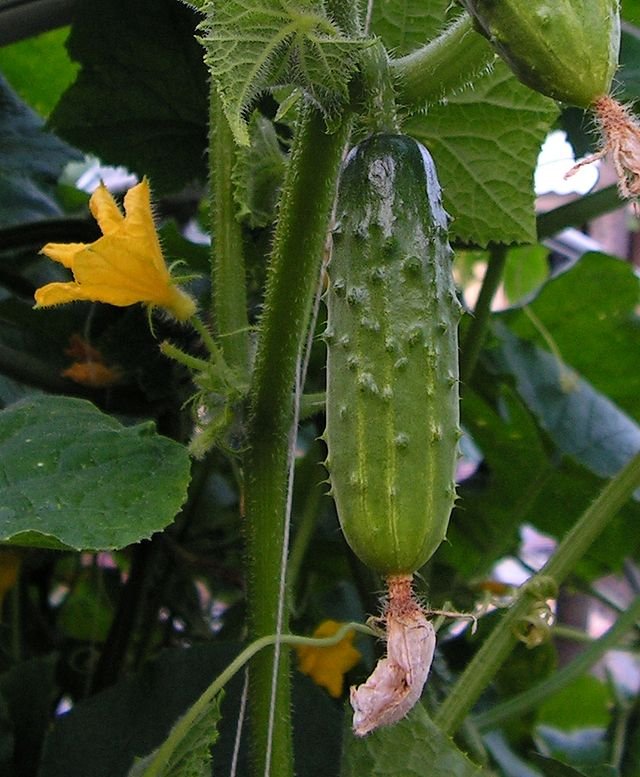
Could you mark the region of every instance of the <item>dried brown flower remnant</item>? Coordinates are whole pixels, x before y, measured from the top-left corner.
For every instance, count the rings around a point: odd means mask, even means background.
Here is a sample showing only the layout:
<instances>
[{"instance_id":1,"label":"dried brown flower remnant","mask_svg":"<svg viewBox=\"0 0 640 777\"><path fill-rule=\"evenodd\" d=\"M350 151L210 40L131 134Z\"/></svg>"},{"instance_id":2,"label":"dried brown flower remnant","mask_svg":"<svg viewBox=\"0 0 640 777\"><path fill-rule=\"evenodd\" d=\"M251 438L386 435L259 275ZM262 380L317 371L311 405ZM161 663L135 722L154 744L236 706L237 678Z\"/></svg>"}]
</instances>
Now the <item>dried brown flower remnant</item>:
<instances>
[{"instance_id":1,"label":"dried brown flower remnant","mask_svg":"<svg viewBox=\"0 0 640 777\"><path fill-rule=\"evenodd\" d=\"M379 661L373 672L364 684L351 688L351 703L354 711L353 728L356 735L363 736L382 726L390 725L403 719L419 699L431 667L436 641L434 628L425 615L423 608L415 598L412 589L412 575L388 577L389 598L384 617L387 633L387 656Z\"/></svg>"},{"instance_id":2,"label":"dried brown flower remnant","mask_svg":"<svg viewBox=\"0 0 640 777\"><path fill-rule=\"evenodd\" d=\"M595 101L593 107L602 135L602 146L596 153L580 161L565 174L565 178L571 177L580 167L591 163L609 154L614 165L618 178L618 188L621 196L627 199L634 199L640 196L640 127L627 106L623 105L610 96L606 95Z\"/></svg>"}]
</instances>

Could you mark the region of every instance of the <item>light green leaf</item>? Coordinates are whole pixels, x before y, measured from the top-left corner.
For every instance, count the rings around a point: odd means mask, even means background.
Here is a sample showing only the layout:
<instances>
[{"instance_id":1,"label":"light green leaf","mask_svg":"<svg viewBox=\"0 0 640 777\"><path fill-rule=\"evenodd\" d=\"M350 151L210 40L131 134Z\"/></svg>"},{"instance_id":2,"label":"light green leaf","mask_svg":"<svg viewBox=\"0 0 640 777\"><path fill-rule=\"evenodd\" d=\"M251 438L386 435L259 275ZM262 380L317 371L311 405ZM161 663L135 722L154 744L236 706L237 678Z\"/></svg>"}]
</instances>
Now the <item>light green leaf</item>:
<instances>
[{"instance_id":1,"label":"light green leaf","mask_svg":"<svg viewBox=\"0 0 640 777\"><path fill-rule=\"evenodd\" d=\"M329 120L348 96L348 83L357 63L359 52L366 42L345 36L340 29L327 15L322 0L301 0L295 4L284 0L273 2L253 0L209 0L206 9L207 17L202 26L204 34L202 40L206 50L205 60L217 85L227 119L237 142L249 146L250 139L244 115L256 96L265 90L284 85L298 85L316 102Z\"/></svg>"},{"instance_id":2,"label":"light green leaf","mask_svg":"<svg viewBox=\"0 0 640 777\"><path fill-rule=\"evenodd\" d=\"M158 435L149 422L126 428L115 419L102 413L88 401L64 397L41 396L24 399L0 413L0 480L3 497L0 507L0 541L23 545L94 550L120 548L148 537L172 521L186 497L190 465L186 449L177 443Z\"/></svg>"},{"instance_id":3,"label":"light green leaf","mask_svg":"<svg viewBox=\"0 0 640 777\"><path fill-rule=\"evenodd\" d=\"M479 777L485 772L478 766L473 764L431 720L422 706L418 704L408 717L393 726L379 729L365 738L357 738L351 733L346 733L343 748L343 758L340 775L346 777L424 777L427 764L429 777Z\"/></svg>"},{"instance_id":4,"label":"light green leaf","mask_svg":"<svg viewBox=\"0 0 640 777\"><path fill-rule=\"evenodd\" d=\"M558 108L554 102L521 85L504 64L498 62L494 69L478 78L472 88L450 98L446 103L432 107L427 114L414 116L406 122L403 129L426 145L434 157L443 191L445 207L453 218L450 231L458 239L485 247L490 242L515 243L536 243L533 174L541 144L558 114Z\"/></svg>"},{"instance_id":5,"label":"light green leaf","mask_svg":"<svg viewBox=\"0 0 640 777\"><path fill-rule=\"evenodd\" d=\"M20 96L43 117L48 115L62 93L72 82L78 68L69 58L64 45L70 29L66 27L48 31L35 37L30 37L0 48L0 70Z\"/></svg>"}]
</instances>

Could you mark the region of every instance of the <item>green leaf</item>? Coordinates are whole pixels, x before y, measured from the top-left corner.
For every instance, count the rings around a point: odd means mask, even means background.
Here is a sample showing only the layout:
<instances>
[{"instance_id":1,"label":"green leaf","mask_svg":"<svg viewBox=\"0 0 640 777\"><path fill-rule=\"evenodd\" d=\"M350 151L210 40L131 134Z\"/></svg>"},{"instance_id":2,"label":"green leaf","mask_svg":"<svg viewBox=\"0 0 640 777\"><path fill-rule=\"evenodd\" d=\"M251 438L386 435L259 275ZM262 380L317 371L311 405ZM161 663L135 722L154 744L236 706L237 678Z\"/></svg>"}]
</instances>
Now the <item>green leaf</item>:
<instances>
[{"instance_id":1,"label":"green leaf","mask_svg":"<svg viewBox=\"0 0 640 777\"><path fill-rule=\"evenodd\" d=\"M606 729L593 727L587 728L577 728L568 733L549 726L538 725L535 731L536 739L543 744L544 751L553 757L546 758L538 754L532 754L536 766L543 769L543 773L549 777L585 777L592 774L608 775L615 776L616 771L606 765L609 748L606 735Z\"/></svg>"},{"instance_id":2,"label":"green leaf","mask_svg":"<svg viewBox=\"0 0 640 777\"><path fill-rule=\"evenodd\" d=\"M640 419L640 371L624 366L640 363L640 321L634 311L638 300L638 280L630 264L604 254L592 253L583 256L572 269L549 282L529 308L550 334L563 360L570 364L598 390L618 404L636 419ZM524 311L505 315L510 327L515 333L548 349L542 334Z\"/></svg>"},{"instance_id":3,"label":"green leaf","mask_svg":"<svg viewBox=\"0 0 640 777\"><path fill-rule=\"evenodd\" d=\"M537 709L537 721L558 728L566 730L583 727L600 727L604 728L609 725L613 703L611 688L592 675L584 675L545 700Z\"/></svg>"},{"instance_id":4,"label":"green leaf","mask_svg":"<svg viewBox=\"0 0 640 777\"><path fill-rule=\"evenodd\" d=\"M0 766L3 775L13 775L20 777L36 773L38 766L43 740L49 727L51 710L57 696L56 677L56 655L51 654L18 663L0 676L0 714L6 710L6 721L9 725L13 741L10 757L5 761L0 750Z\"/></svg>"},{"instance_id":5,"label":"green leaf","mask_svg":"<svg viewBox=\"0 0 640 777\"><path fill-rule=\"evenodd\" d=\"M210 0L206 7L207 18L202 27L204 34L202 40L206 50L205 60L217 85L227 119L237 143L249 146L250 140L245 114L256 97L265 90L286 85L300 86L322 110L329 121L348 97L349 80L357 65L359 52L366 43L346 36L326 13L323 0L301 0L295 4L282 0L271 2L256 0Z\"/></svg>"},{"instance_id":6,"label":"green leaf","mask_svg":"<svg viewBox=\"0 0 640 777\"><path fill-rule=\"evenodd\" d=\"M220 696L217 696L200 715L190 728L186 735L180 739L176 748L166 760L160 756L158 749L144 758L136 761L128 773L128 777L211 777L211 749L219 737L217 726L220 719ZM175 725L169 734L169 738L174 734Z\"/></svg>"},{"instance_id":7,"label":"green leaf","mask_svg":"<svg viewBox=\"0 0 640 777\"><path fill-rule=\"evenodd\" d=\"M399 57L409 53L427 42L443 29L445 12L451 5L448 0L375 0L372 11L371 28L372 32L380 36L387 48L391 50L394 56Z\"/></svg>"},{"instance_id":8,"label":"green leaf","mask_svg":"<svg viewBox=\"0 0 640 777\"><path fill-rule=\"evenodd\" d=\"M640 426L605 396L597 391L586 381L553 354L511 334L504 326L497 327L502 346L492 354L496 368L514 376L518 392L560 451L573 457L599 477L613 477L640 449Z\"/></svg>"},{"instance_id":9,"label":"green leaf","mask_svg":"<svg viewBox=\"0 0 640 777\"><path fill-rule=\"evenodd\" d=\"M77 66L69 60L64 44L69 33L69 27L50 31L0 48L0 69L20 97L42 116L47 116L53 108L62 93L75 78Z\"/></svg>"},{"instance_id":10,"label":"green leaf","mask_svg":"<svg viewBox=\"0 0 640 777\"><path fill-rule=\"evenodd\" d=\"M18 97L0 75L0 136L2 140L0 147L0 167L2 174L0 181L0 227L13 225L59 215L60 209L53 196L57 180L63 168L69 161L80 158L79 153L51 133L44 131L42 119Z\"/></svg>"},{"instance_id":11,"label":"green leaf","mask_svg":"<svg viewBox=\"0 0 640 777\"><path fill-rule=\"evenodd\" d=\"M536 243L536 229L532 178L541 144L559 112L554 102L521 85L504 64L499 62L492 71L484 74L473 83L473 87L448 99L446 103L431 107L426 115L415 115L406 121L403 130L426 145L434 157L443 191L445 207L453 218L450 230L454 237L483 247L490 243Z\"/></svg>"},{"instance_id":12,"label":"green leaf","mask_svg":"<svg viewBox=\"0 0 640 777\"><path fill-rule=\"evenodd\" d=\"M134 3L121 0L106 3L99 0L89 0L78 5L68 45L69 53L82 67L75 82L64 94L50 118L51 125L64 137L85 151L93 152L106 163L127 165L135 173L149 175L156 194L176 190L197 178L205 179L205 150L207 146L207 84L201 49L194 37L197 16L190 9L172 0L140 0Z\"/></svg>"},{"instance_id":13,"label":"green leaf","mask_svg":"<svg viewBox=\"0 0 640 777\"><path fill-rule=\"evenodd\" d=\"M277 202L286 167L287 158L281 148L273 123L255 111L249 124L250 147L239 149L234 170L234 197L238 206L238 218L245 221L251 228L264 227L272 223L275 217Z\"/></svg>"},{"instance_id":14,"label":"green leaf","mask_svg":"<svg viewBox=\"0 0 640 777\"><path fill-rule=\"evenodd\" d=\"M506 300L510 306L520 305L530 298L543 284L547 279L549 274L548 251L544 246L538 245L517 247L508 251L503 276L503 283Z\"/></svg>"},{"instance_id":15,"label":"green leaf","mask_svg":"<svg viewBox=\"0 0 640 777\"><path fill-rule=\"evenodd\" d=\"M120 548L148 537L168 525L174 518L186 496L190 465L186 449L177 443L156 434L150 423L124 428L116 419L102 413L89 402L71 398L41 396L21 401L0 413L0 480L3 485L3 499L0 508L0 540L25 545L95 550Z\"/></svg>"},{"instance_id":16,"label":"green leaf","mask_svg":"<svg viewBox=\"0 0 640 777\"><path fill-rule=\"evenodd\" d=\"M391 727L381 728L364 738L357 738L352 734L346 734L341 769L341 777L422 777L428 764L429 777L477 777L485 772L479 767L473 764L431 720L422 706L417 704L408 717Z\"/></svg>"},{"instance_id":17,"label":"green leaf","mask_svg":"<svg viewBox=\"0 0 640 777\"><path fill-rule=\"evenodd\" d=\"M56 719L50 728L45 744L39 777L87 777L87 764L91 764L91 777L126 777L134 762L157 748L166 738L173 724L205 690L211 681L239 652L239 645L228 644L197 644L187 648L163 650L158 657L147 662L138 674L130 676L108 689L78 702L69 713ZM237 716L237 705L229 711L228 704L240 697L243 679L239 676L226 687L229 693L222 701L223 722L228 716L230 729L226 734L228 749L232 750ZM223 743L221 738L215 749L214 760L219 763L218 750Z\"/></svg>"}]
</instances>

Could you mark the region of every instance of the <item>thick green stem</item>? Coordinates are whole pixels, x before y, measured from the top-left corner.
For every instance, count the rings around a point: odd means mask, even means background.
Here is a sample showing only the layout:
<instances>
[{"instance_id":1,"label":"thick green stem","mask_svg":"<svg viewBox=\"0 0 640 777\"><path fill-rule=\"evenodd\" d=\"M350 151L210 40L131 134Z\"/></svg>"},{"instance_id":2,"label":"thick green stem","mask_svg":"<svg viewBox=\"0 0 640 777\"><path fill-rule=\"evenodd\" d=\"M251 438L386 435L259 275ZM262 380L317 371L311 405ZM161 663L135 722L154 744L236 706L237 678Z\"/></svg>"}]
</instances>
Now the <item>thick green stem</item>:
<instances>
[{"instance_id":1,"label":"thick green stem","mask_svg":"<svg viewBox=\"0 0 640 777\"><path fill-rule=\"evenodd\" d=\"M599 660L608 650L612 649L637 622L640 617L640 596L638 596L626 611L621 614L611 628L602 636L593 642L571 662L548 678L524 692L474 717L473 722L480 731L488 731L505 721L516 719L579 677Z\"/></svg>"},{"instance_id":2,"label":"thick green stem","mask_svg":"<svg viewBox=\"0 0 640 777\"><path fill-rule=\"evenodd\" d=\"M474 77L491 65L497 56L488 41L474 30L471 18L465 13L459 17L439 36L423 47L408 55L391 62L391 71L395 78L399 103L417 108L429 102L436 101L461 89Z\"/></svg>"},{"instance_id":3,"label":"thick green stem","mask_svg":"<svg viewBox=\"0 0 640 777\"><path fill-rule=\"evenodd\" d=\"M475 369L488 330L491 313L491 305L498 287L501 281L506 261L506 247L502 245L494 245L491 249L487 269L474 310L472 319L461 347L460 366L460 379L463 385L469 381Z\"/></svg>"},{"instance_id":4,"label":"thick green stem","mask_svg":"<svg viewBox=\"0 0 640 777\"><path fill-rule=\"evenodd\" d=\"M238 370L242 377L248 374L249 334L247 311L245 267L243 254L241 226L237 220L233 194L232 177L236 151L232 134L222 110L221 102L212 81L210 88L210 122L209 163L211 178L211 200L213 311L221 347L226 361L229 366Z\"/></svg>"},{"instance_id":5,"label":"thick green stem","mask_svg":"<svg viewBox=\"0 0 640 777\"><path fill-rule=\"evenodd\" d=\"M302 109L284 185L269 272L250 400L251 411L248 432L248 448L244 464L248 574L247 593L250 639L287 630L286 612L279 620L282 591L281 562L286 534L290 461L295 434L294 389L325 248L326 236L342 154L348 134L349 122L345 121L332 135L326 134L323 116L309 104ZM292 774L291 735L288 664L286 655L281 655L275 698L275 715L271 715L273 650L257 656L250 672L250 707L255 774L262 777L270 761L272 775L287 777ZM272 722L275 727L271 738L269 727Z\"/></svg>"},{"instance_id":6,"label":"thick green stem","mask_svg":"<svg viewBox=\"0 0 640 777\"><path fill-rule=\"evenodd\" d=\"M552 579L558 585L563 582L594 541L614 517L640 484L640 454L637 454L605 487L563 540L543 569L522 588L513 605L494 629L459 678L434 718L436 723L448 734L454 734L470 710L491 681L516 644L515 631L520 621L528 615L535 600L537 590L543 585L545 580Z\"/></svg>"}]
</instances>

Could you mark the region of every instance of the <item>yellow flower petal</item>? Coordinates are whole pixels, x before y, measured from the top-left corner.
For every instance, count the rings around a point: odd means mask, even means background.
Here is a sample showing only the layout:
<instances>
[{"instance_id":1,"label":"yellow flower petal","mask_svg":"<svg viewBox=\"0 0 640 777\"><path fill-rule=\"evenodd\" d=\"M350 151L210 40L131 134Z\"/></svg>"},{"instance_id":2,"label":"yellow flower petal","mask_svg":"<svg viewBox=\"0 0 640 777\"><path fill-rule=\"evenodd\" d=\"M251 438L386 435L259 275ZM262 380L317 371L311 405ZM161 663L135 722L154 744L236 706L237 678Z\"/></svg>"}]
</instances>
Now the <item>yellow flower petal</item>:
<instances>
[{"instance_id":1,"label":"yellow flower petal","mask_svg":"<svg viewBox=\"0 0 640 777\"><path fill-rule=\"evenodd\" d=\"M296 651L298 655L299 669L302 673L308 675L318 685L325 688L333 697L338 698L342 694L344 682L344 675L360 661L361 653L352 645L356 632L350 631L345 638L335 645L324 647L318 647L307 645L296 646ZM315 630L313 636L318 637L330 636L336 633L343 624L332 620L325 620Z\"/></svg>"},{"instance_id":2,"label":"yellow flower petal","mask_svg":"<svg viewBox=\"0 0 640 777\"><path fill-rule=\"evenodd\" d=\"M40 253L70 269L73 269L73 263L77 254L81 251L86 248L86 244L78 243L61 244L57 243L48 243L41 249Z\"/></svg>"},{"instance_id":3,"label":"yellow flower petal","mask_svg":"<svg viewBox=\"0 0 640 777\"><path fill-rule=\"evenodd\" d=\"M106 235L115 230L122 225L124 218L116 202L111 194L101 182L99 187L95 190L90 199L89 207L101 230Z\"/></svg>"},{"instance_id":4,"label":"yellow flower petal","mask_svg":"<svg viewBox=\"0 0 640 777\"><path fill-rule=\"evenodd\" d=\"M90 362L75 362L68 368L63 371L62 375L81 385L97 388L103 388L111 386L119 382L122 376L121 372L117 368L113 368L101 362Z\"/></svg>"},{"instance_id":5,"label":"yellow flower petal","mask_svg":"<svg viewBox=\"0 0 640 777\"><path fill-rule=\"evenodd\" d=\"M186 320L196 312L195 300L174 284L164 259L153 220L148 182L144 179L141 183L131 189L125 197L126 215L122 215L110 193L102 185L91 198L91 209L104 234L92 244L48 244L42 252L71 269L75 282L50 284L36 291L36 303L39 308L79 300L104 302L118 306L128 306L139 302L164 308L179 320Z\"/></svg>"}]
</instances>

